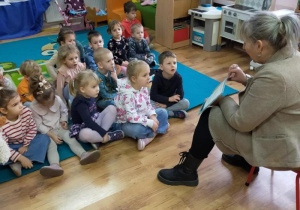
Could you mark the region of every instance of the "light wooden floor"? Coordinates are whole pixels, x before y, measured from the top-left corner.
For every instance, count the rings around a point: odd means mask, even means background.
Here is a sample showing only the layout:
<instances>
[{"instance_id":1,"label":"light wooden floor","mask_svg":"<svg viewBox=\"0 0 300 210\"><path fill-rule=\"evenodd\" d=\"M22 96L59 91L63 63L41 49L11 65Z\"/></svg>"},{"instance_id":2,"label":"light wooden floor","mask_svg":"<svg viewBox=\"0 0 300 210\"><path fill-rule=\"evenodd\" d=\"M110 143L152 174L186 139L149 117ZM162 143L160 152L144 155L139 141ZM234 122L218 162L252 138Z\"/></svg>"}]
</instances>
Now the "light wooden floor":
<instances>
[{"instance_id":1,"label":"light wooden floor","mask_svg":"<svg viewBox=\"0 0 300 210\"><path fill-rule=\"evenodd\" d=\"M101 157L97 163L84 166L79 165L78 157L74 157L61 162L61 166L64 170L64 175L56 178L46 179L40 175L38 171L8 182L0 184L0 209L116 209L223 209L285 209L295 209L295 174L291 172L275 172L262 168L249 187L244 185L247 175L242 169L231 166L221 161L221 152L215 147L209 156L198 169L199 183L198 187L174 186L168 186L159 182L156 177L158 171L163 168L172 167L178 163L180 151L187 151L190 147L194 130L199 118L198 114L199 107L189 111L189 116L184 120L170 119L171 128L167 134L156 138L145 150L140 152L136 148L136 141L128 138L107 145L101 148ZM250 59L243 51L233 48L223 47L220 52L206 52L197 46L188 46L173 51L177 56L179 62L220 81L226 77L228 66L235 62L248 72ZM154 50L161 52L167 49L155 43ZM37 35L57 34L57 31L47 30ZM244 88L230 81L228 85L239 90ZM196 95L197 90L193 90Z\"/></svg>"}]
</instances>

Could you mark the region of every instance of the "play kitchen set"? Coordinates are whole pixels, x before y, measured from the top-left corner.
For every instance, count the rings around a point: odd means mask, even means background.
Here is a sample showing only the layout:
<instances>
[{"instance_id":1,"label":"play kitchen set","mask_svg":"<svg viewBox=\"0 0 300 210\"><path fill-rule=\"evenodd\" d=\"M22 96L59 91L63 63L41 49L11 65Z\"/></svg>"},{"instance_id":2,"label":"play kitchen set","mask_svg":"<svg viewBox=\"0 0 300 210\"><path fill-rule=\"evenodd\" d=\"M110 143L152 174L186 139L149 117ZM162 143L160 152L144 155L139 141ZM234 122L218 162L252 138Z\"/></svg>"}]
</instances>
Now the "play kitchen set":
<instances>
[{"instance_id":1,"label":"play kitchen set","mask_svg":"<svg viewBox=\"0 0 300 210\"><path fill-rule=\"evenodd\" d=\"M212 51L219 50L218 40L219 36L223 37L236 42L243 43L239 36L240 27L245 20L249 19L252 14L257 11L265 10L269 10L273 0L251 0L247 1L241 0L236 0L230 5L222 6L222 8L212 6L212 0L199 0L199 4L198 8L189 9L188 14L192 15L191 16L190 33L191 34L190 45L195 44L203 47L204 51ZM275 14L279 16L292 13L294 12L291 10L284 9L280 10L274 11Z\"/></svg>"},{"instance_id":2,"label":"play kitchen set","mask_svg":"<svg viewBox=\"0 0 300 210\"><path fill-rule=\"evenodd\" d=\"M198 8L189 9L188 14L191 15L190 31L191 37L190 41L190 45L195 44L203 47L204 51L215 51L217 48L220 21L221 17L222 9L219 7L215 7L211 6L212 4L211 0L200 0Z\"/></svg>"}]
</instances>

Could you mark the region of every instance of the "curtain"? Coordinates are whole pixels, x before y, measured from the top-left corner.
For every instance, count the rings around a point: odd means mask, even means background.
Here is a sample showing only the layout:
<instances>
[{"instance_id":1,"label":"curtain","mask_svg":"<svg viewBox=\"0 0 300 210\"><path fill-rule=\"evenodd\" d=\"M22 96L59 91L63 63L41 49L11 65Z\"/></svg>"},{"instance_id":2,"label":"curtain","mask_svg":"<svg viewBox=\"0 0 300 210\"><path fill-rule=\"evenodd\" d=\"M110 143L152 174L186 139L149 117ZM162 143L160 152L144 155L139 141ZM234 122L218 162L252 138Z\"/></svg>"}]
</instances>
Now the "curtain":
<instances>
[{"instance_id":1,"label":"curtain","mask_svg":"<svg viewBox=\"0 0 300 210\"><path fill-rule=\"evenodd\" d=\"M13 0L9 1L10 5L0 6L0 40L29 36L40 32L42 28L43 24L43 13L48 9L50 0Z\"/></svg>"}]
</instances>

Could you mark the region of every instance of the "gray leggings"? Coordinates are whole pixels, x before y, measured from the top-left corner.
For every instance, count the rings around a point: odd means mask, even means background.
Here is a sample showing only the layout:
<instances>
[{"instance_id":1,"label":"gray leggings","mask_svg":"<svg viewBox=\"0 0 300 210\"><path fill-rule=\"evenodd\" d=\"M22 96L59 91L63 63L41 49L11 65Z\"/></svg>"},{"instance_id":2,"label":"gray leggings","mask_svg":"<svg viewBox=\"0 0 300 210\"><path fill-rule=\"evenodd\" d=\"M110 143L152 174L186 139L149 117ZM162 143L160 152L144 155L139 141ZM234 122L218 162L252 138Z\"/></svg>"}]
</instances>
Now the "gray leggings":
<instances>
[{"instance_id":1,"label":"gray leggings","mask_svg":"<svg viewBox=\"0 0 300 210\"><path fill-rule=\"evenodd\" d=\"M175 104L171 106L166 108L166 110L171 111L177 111L184 110L188 108L189 108L190 102L189 104L189 100L188 100L184 98ZM154 109L155 109L159 108L155 105L156 102L151 100L151 105L152 105Z\"/></svg>"},{"instance_id":2,"label":"gray leggings","mask_svg":"<svg viewBox=\"0 0 300 210\"><path fill-rule=\"evenodd\" d=\"M66 130L62 128L58 128L60 129L54 129L50 132L52 132L62 138L64 142L68 144L72 152L76 154L77 156L81 157L81 156L85 151L80 144L75 138L70 138L69 135L69 130ZM57 144L50 138L51 140L49 146L48 145L47 157L50 164L55 164L53 163L59 164L59 155L57 149Z\"/></svg>"},{"instance_id":3,"label":"gray leggings","mask_svg":"<svg viewBox=\"0 0 300 210\"><path fill-rule=\"evenodd\" d=\"M95 122L105 130L108 131L109 129L115 121L117 112L116 107L112 105L109 105L101 112ZM96 131L89 128L83 128L79 133L79 140L81 140L83 142L87 142L94 143L101 142L103 141L103 137Z\"/></svg>"}]
</instances>

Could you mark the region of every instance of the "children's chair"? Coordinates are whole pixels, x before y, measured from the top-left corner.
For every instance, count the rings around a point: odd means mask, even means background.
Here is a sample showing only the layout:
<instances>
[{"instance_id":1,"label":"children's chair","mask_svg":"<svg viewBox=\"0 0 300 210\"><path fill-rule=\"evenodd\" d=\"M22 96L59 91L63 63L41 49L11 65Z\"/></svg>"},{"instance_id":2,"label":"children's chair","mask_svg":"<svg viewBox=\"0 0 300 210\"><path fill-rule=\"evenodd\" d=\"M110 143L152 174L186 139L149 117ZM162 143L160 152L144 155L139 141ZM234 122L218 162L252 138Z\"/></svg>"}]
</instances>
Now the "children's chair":
<instances>
[{"instance_id":1,"label":"children's chair","mask_svg":"<svg viewBox=\"0 0 300 210\"><path fill-rule=\"evenodd\" d=\"M124 7L124 3L128 2L128 0L108 0L107 2L106 0L107 12L107 21L109 22L112 20L117 20L121 22L126 16L125 17ZM136 14L136 18L141 22L142 20L140 11L137 10Z\"/></svg>"},{"instance_id":2,"label":"children's chair","mask_svg":"<svg viewBox=\"0 0 300 210\"><path fill-rule=\"evenodd\" d=\"M300 191L299 184L300 172L300 168L279 168L273 169L275 168L269 168L272 170L286 171L290 170L296 173L296 175L297 173L295 182L296 186L296 210L300 210ZM252 179L253 173L255 168L253 165L248 175L247 180L245 184L246 186L250 186L249 185Z\"/></svg>"}]
</instances>

